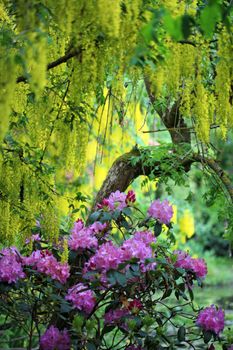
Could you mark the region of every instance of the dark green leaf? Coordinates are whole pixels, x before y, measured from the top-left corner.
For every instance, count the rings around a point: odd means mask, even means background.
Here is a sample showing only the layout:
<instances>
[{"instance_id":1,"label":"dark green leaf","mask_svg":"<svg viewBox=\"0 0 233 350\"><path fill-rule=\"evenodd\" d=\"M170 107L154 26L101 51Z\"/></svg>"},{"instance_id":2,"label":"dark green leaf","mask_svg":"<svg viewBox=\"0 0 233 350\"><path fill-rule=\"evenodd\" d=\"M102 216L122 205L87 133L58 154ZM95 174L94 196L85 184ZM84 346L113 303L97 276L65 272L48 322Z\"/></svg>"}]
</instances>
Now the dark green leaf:
<instances>
[{"instance_id":1,"label":"dark green leaf","mask_svg":"<svg viewBox=\"0 0 233 350\"><path fill-rule=\"evenodd\" d=\"M164 299L168 297L172 294L172 288L168 288L168 290L167 288L163 295L161 299L163 300Z\"/></svg>"},{"instance_id":2,"label":"dark green leaf","mask_svg":"<svg viewBox=\"0 0 233 350\"><path fill-rule=\"evenodd\" d=\"M130 207L126 207L124 208L123 208L122 212L127 216L131 216L132 212Z\"/></svg>"},{"instance_id":3,"label":"dark green leaf","mask_svg":"<svg viewBox=\"0 0 233 350\"><path fill-rule=\"evenodd\" d=\"M158 222L156 222L154 226L154 233L157 238L161 233L162 231L162 224Z\"/></svg>"},{"instance_id":4,"label":"dark green leaf","mask_svg":"<svg viewBox=\"0 0 233 350\"><path fill-rule=\"evenodd\" d=\"M205 342L206 344L211 340L212 336L212 332L208 331L203 331L204 340L204 344Z\"/></svg>"},{"instance_id":5,"label":"dark green leaf","mask_svg":"<svg viewBox=\"0 0 233 350\"><path fill-rule=\"evenodd\" d=\"M111 214L108 212L104 212L101 216L100 221L103 223L110 221L112 218Z\"/></svg>"},{"instance_id":6,"label":"dark green leaf","mask_svg":"<svg viewBox=\"0 0 233 350\"><path fill-rule=\"evenodd\" d=\"M61 305L60 308L60 312L63 313L68 313L72 310L72 306L67 302L64 301Z\"/></svg>"},{"instance_id":7,"label":"dark green leaf","mask_svg":"<svg viewBox=\"0 0 233 350\"><path fill-rule=\"evenodd\" d=\"M92 223L93 223L99 219L101 213L98 211L97 212L93 212L89 217L89 222Z\"/></svg>"},{"instance_id":8,"label":"dark green leaf","mask_svg":"<svg viewBox=\"0 0 233 350\"><path fill-rule=\"evenodd\" d=\"M184 15L182 18L182 30L184 39L188 39L188 38L191 34L191 29L194 23L194 21L192 17L188 15Z\"/></svg>"},{"instance_id":9,"label":"dark green leaf","mask_svg":"<svg viewBox=\"0 0 233 350\"><path fill-rule=\"evenodd\" d=\"M184 326L181 326L178 330L177 337L180 342L185 341L186 330Z\"/></svg>"},{"instance_id":10,"label":"dark green leaf","mask_svg":"<svg viewBox=\"0 0 233 350\"><path fill-rule=\"evenodd\" d=\"M118 219L121 214L122 213L118 210L115 210L112 215L113 219L116 220Z\"/></svg>"},{"instance_id":11,"label":"dark green leaf","mask_svg":"<svg viewBox=\"0 0 233 350\"><path fill-rule=\"evenodd\" d=\"M90 350L96 350L96 347L94 343L90 342L88 342L87 345L87 349Z\"/></svg>"},{"instance_id":12,"label":"dark green leaf","mask_svg":"<svg viewBox=\"0 0 233 350\"><path fill-rule=\"evenodd\" d=\"M107 273L108 280L111 284L115 285L116 284L120 284L121 286L125 286L127 283L127 279L126 275L121 273L117 271L112 270Z\"/></svg>"}]
</instances>

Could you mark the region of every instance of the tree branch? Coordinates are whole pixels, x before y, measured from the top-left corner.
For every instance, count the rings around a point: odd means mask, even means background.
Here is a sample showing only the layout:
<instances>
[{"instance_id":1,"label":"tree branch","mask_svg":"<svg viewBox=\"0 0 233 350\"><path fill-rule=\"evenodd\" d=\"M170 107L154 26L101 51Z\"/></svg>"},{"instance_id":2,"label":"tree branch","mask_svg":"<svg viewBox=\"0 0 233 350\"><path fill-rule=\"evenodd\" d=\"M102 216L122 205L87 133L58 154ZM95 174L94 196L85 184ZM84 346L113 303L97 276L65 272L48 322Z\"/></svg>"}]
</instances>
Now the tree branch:
<instances>
[{"instance_id":1,"label":"tree branch","mask_svg":"<svg viewBox=\"0 0 233 350\"><path fill-rule=\"evenodd\" d=\"M179 100L175 102L171 108L168 107L165 113L161 114L160 117L163 122L165 126L168 130L171 136L172 142L175 144L183 143L187 143L191 144L191 140L190 131L180 113L179 106L180 102ZM154 105L156 100L155 96L152 92L151 87L151 83L148 77L144 77L145 84L148 95L152 104L153 105Z\"/></svg>"},{"instance_id":2,"label":"tree branch","mask_svg":"<svg viewBox=\"0 0 233 350\"><path fill-rule=\"evenodd\" d=\"M52 62L47 65L47 71L56 67L64 63L65 63L72 58L75 57L79 56L81 54L82 50L83 49L79 48L75 50L73 50L69 52L63 56ZM24 76L19 76L16 81L17 83L21 83L22 82L26 83L28 82L28 78Z\"/></svg>"},{"instance_id":3,"label":"tree branch","mask_svg":"<svg viewBox=\"0 0 233 350\"><path fill-rule=\"evenodd\" d=\"M151 166L144 166L141 162L137 162L134 166L132 163L131 158L140 155L140 150L134 149L132 151L125 154L117 158L110 169L104 182L97 195L94 203L93 208L94 209L97 203L101 203L103 199L108 197L111 192L115 192L117 190L124 192L129 186L138 176L145 175L147 176L153 173L155 177L160 177L163 172L163 168L162 166L164 162L169 160L169 158L159 161L155 160ZM224 186L227 191L233 204L233 187L230 180L225 172L221 168L215 160L201 156L197 154L192 154L182 159L177 157L177 166L182 168L187 172L189 171L192 164L195 163L199 163L204 164L216 174ZM174 169L173 165L172 167L173 171Z\"/></svg>"}]
</instances>

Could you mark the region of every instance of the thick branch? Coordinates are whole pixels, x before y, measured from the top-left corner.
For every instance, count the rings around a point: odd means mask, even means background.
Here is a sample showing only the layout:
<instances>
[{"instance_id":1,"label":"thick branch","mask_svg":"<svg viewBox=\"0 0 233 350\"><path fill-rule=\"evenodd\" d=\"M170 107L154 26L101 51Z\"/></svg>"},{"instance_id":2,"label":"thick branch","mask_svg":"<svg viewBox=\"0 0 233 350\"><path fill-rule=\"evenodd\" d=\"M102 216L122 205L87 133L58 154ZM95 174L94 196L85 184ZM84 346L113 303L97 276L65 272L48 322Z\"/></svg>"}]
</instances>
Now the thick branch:
<instances>
[{"instance_id":1,"label":"thick branch","mask_svg":"<svg viewBox=\"0 0 233 350\"><path fill-rule=\"evenodd\" d=\"M113 164L108 173L106 178L101 187L96 197L94 206L98 203L102 202L104 198L109 196L111 192L118 190L123 191L127 188L132 181L142 174L142 167L139 163L134 166L132 166L131 162L131 158L140 154L138 150L132 150L132 151L124 154L118 158L116 160Z\"/></svg>"},{"instance_id":2,"label":"thick branch","mask_svg":"<svg viewBox=\"0 0 233 350\"><path fill-rule=\"evenodd\" d=\"M111 192L115 192L117 190L124 192L128 187L138 176L143 175L150 175L152 172L155 177L159 177L163 173L162 166L164 161L168 162L169 158L159 161L155 160L153 164L149 167L144 167L140 161L135 165L132 164L131 159L134 156L140 155L140 150L133 150L125 154L116 159L109 171L105 180L101 188L98 193L95 201L94 208L97 203L101 203L103 199L109 196ZM212 171L216 174L226 189L233 204L233 187L230 180L225 172L221 168L215 160L207 158L202 157L196 154L192 154L192 155L186 158L182 159L177 158L177 167L182 166L187 173L190 169L191 165L196 162L204 164ZM173 165L172 167L173 171L174 169Z\"/></svg>"},{"instance_id":3,"label":"thick branch","mask_svg":"<svg viewBox=\"0 0 233 350\"><path fill-rule=\"evenodd\" d=\"M72 58L80 55L82 51L81 49L77 49L69 52L63 56L52 62L47 65L47 71L56 67L64 63L65 63ZM28 78L24 76L19 76L16 81L18 83L24 82L25 84L28 80Z\"/></svg>"},{"instance_id":4,"label":"thick branch","mask_svg":"<svg viewBox=\"0 0 233 350\"><path fill-rule=\"evenodd\" d=\"M96 197L94 206L98 203L102 202L103 199L109 196L111 192L115 192L117 190L124 192L128 187L138 176L143 175L147 175L147 176L153 172L154 176L157 177L161 176L162 172L161 166L161 162L155 160L154 164L149 167L145 167L141 162L137 162L134 166L131 161L131 158L140 155L140 151L133 149L132 151L125 154L116 159L109 171L105 180ZM188 171L193 160L191 159L185 159L178 165L183 165L187 172Z\"/></svg>"}]
</instances>

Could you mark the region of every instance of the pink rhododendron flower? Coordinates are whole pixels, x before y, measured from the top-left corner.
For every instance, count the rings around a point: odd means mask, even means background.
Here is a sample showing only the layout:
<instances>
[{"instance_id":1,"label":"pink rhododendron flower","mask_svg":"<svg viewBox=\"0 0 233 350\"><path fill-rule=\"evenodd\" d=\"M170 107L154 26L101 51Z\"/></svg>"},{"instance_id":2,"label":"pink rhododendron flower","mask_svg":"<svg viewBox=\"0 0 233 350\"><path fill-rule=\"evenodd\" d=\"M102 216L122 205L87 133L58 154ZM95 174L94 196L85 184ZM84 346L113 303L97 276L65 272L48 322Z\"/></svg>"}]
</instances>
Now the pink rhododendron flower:
<instances>
[{"instance_id":1,"label":"pink rhododendron flower","mask_svg":"<svg viewBox=\"0 0 233 350\"><path fill-rule=\"evenodd\" d=\"M50 256L53 254L49 251L47 250L36 250L32 252L32 254L28 257L23 257L23 263L26 265L30 265L34 267L36 267L36 263L41 259L45 258L46 256Z\"/></svg>"},{"instance_id":2,"label":"pink rhododendron flower","mask_svg":"<svg viewBox=\"0 0 233 350\"><path fill-rule=\"evenodd\" d=\"M0 282L6 282L9 284L15 282L19 279L25 277L25 273L23 272L22 261L20 255L15 247L10 247L12 248L6 248L0 251Z\"/></svg>"},{"instance_id":3,"label":"pink rhododendron flower","mask_svg":"<svg viewBox=\"0 0 233 350\"><path fill-rule=\"evenodd\" d=\"M78 230L74 230L72 234L69 239L68 244L71 250L83 249L96 248L98 244L98 243L97 239L94 234L94 230L87 228L86 229L85 227L81 229L77 231Z\"/></svg>"},{"instance_id":4,"label":"pink rhododendron flower","mask_svg":"<svg viewBox=\"0 0 233 350\"><path fill-rule=\"evenodd\" d=\"M151 205L148 210L148 215L158 220L162 223L167 224L169 224L172 218L173 214L173 209L171 205L169 204L168 200L165 200L161 202L160 200L155 200Z\"/></svg>"},{"instance_id":5,"label":"pink rhododendron flower","mask_svg":"<svg viewBox=\"0 0 233 350\"><path fill-rule=\"evenodd\" d=\"M72 233L76 233L84 228L84 223L82 219L77 219L74 224L74 226L72 230Z\"/></svg>"},{"instance_id":6,"label":"pink rhododendron flower","mask_svg":"<svg viewBox=\"0 0 233 350\"><path fill-rule=\"evenodd\" d=\"M233 344L227 349L228 350L233 350Z\"/></svg>"},{"instance_id":7,"label":"pink rhododendron flower","mask_svg":"<svg viewBox=\"0 0 233 350\"><path fill-rule=\"evenodd\" d=\"M137 231L139 232L135 232L134 237L134 239L142 241L142 242L148 246L152 245L151 244L151 243L155 243L156 242L156 238L152 232L148 231Z\"/></svg>"},{"instance_id":8,"label":"pink rhododendron flower","mask_svg":"<svg viewBox=\"0 0 233 350\"><path fill-rule=\"evenodd\" d=\"M123 260L123 256L121 248L120 248L116 246L110 241L108 241L100 246L98 250L96 251L95 255L92 256L86 265L86 269L89 270L102 270L107 271L111 269L116 269L118 266Z\"/></svg>"},{"instance_id":9,"label":"pink rhododendron flower","mask_svg":"<svg viewBox=\"0 0 233 350\"><path fill-rule=\"evenodd\" d=\"M180 251L176 251L173 253L175 253L177 257L177 261L175 263L175 267L182 268L186 270L189 270L196 274L196 276L200 278L204 278L206 276L207 272L207 266L204 260L205 259L193 258L186 252Z\"/></svg>"},{"instance_id":10,"label":"pink rhododendron flower","mask_svg":"<svg viewBox=\"0 0 233 350\"><path fill-rule=\"evenodd\" d=\"M133 258L137 258L140 260L141 264L141 270L144 272L155 268L156 264L156 262L145 265L144 263L145 259L152 258L153 256L153 251L150 245L151 245L152 242L156 242L156 239L153 234L149 231L138 231L140 232L136 232L133 238L129 239L124 242L122 246L123 256L124 260L129 260Z\"/></svg>"},{"instance_id":11,"label":"pink rhododendron flower","mask_svg":"<svg viewBox=\"0 0 233 350\"><path fill-rule=\"evenodd\" d=\"M111 193L108 199L108 206L111 210L115 210L116 209L121 210L127 206L126 201L126 194L118 190L115 192Z\"/></svg>"},{"instance_id":12,"label":"pink rhododendron flower","mask_svg":"<svg viewBox=\"0 0 233 350\"><path fill-rule=\"evenodd\" d=\"M68 264L59 262L52 254L50 251L46 250L37 250L32 253L30 257L24 257L23 261L25 265L30 265L38 271L45 274L49 276L53 279L57 280L61 283L65 283L70 275L70 268Z\"/></svg>"},{"instance_id":13,"label":"pink rhododendron flower","mask_svg":"<svg viewBox=\"0 0 233 350\"><path fill-rule=\"evenodd\" d=\"M146 245L143 241L135 239L136 238L132 238L127 240L123 243L122 248L124 259L125 260L129 260L133 258L137 258L142 262L147 258L151 258L152 256L152 251L151 247Z\"/></svg>"},{"instance_id":14,"label":"pink rhododendron flower","mask_svg":"<svg viewBox=\"0 0 233 350\"><path fill-rule=\"evenodd\" d=\"M127 196L124 192L120 192L119 190L116 191L111 193L109 197L108 198L104 198L102 202L97 204L97 208L99 209L110 210L116 210L116 209L120 211L129 205L135 202L136 201L136 197L134 191L130 190L129 192L128 190Z\"/></svg>"},{"instance_id":15,"label":"pink rhododendron flower","mask_svg":"<svg viewBox=\"0 0 233 350\"><path fill-rule=\"evenodd\" d=\"M61 331L57 328L53 326L50 326L41 337L40 340L40 346L41 350L70 350L70 338L68 332L65 330Z\"/></svg>"},{"instance_id":16,"label":"pink rhododendron flower","mask_svg":"<svg viewBox=\"0 0 233 350\"><path fill-rule=\"evenodd\" d=\"M96 234L101 232L105 230L107 226L107 224L105 223L101 224L103 223L97 221L95 222L91 225L88 227L91 231L92 229L92 232Z\"/></svg>"},{"instance_id":17,"label":"pink rhododendron flower","mask_svg":"<svg viewBox=\"0 0 233 350\"><path fill-rule=\"evenodd\" d=\"M203 260L205 259L193 258L192 259L192 269L196 275L197 277L201 278L205 278L207 274L207 266L205 261Z\"/></svg>"},{"instance_id":18,"label":"pink rhododendron flower","mask_svg":"<svg viewBox=\"0 0 233 350\"><path fill-rule=\"evenodd\" d=\"M217 336L224 328L224 312L221 308L217 309L216 306L212 305L211 306L206 308L199 313L198 317L196 322L199 327L206 331L210 331L216 334Z\"/></svg>"},{"instance_id":19,"label":"pink rhododendron flower","mask_svg":"<svg viewBox=\"0 0 233 350\"><path fill-rule=\"evenodd\" d=\"M117 247L110 241L107 242L101 245L94 255L90 259L86 264L84 269L84 273L90 270L99 270L102 272L106 272L111 269L117 269L118 265L123 262L136 258L140 260L142 271L146 271L154 268L157 263L153 263L146 265L144 263L146 259L153 257L153 252L150 246L151 243L156 241L156 239L151 232L147 231L140 231L135 234L133 238L126 240L121 247ZM106 280L105 276L103 275L101 280Z\"/></svg>"},{"instance_id":20,"label":"pink rhododendron flower","mask_svg":"<svg viewBox=\"0 0 233 350\"><path fill-rule=\"evenodd\" d=\"M65 299L71 302L78 309L85 312L87 314L91 313L95 305L96 301L93 291L88 289L87 288L84 284L80 283L79 283L68 290L68 294L66 295Z\"/></svg>"},{"instance_id":21,"label":"pink rhododendron flower","mask_svg":"<svg viewBox=\"0 0 233 350\"><path fill-rule=\"evenodd\" d=\"M136 196L134 191L133 190L129 190L126 196L126 204L130 204L135 202L136 200Z\"/></svg>"},{"instance_id":22,"label":"pink rhododendron flower","mask_svg":"<svg viewBox=\"0 0 233 350\"><path fill-rule=\"evenodd\" d=\"M129 315L129 311L126 309L117 309L113 310L109 310L106 314L105 312L104 319L106 324L112 325L121 323L123 318Z\"/></svg>"},{"instance_id":23,"label":"pink rhododendron flower","mask_svg":"<svg viewBox=\"0 0 233 350\"><path fill-rule=\"evenodd\" d=\"M192 263L192 259L190 255L186 252L185 251L177 250L178 251L174 251L175 256L176 254L177 259L175 263L175 267L186 269L190 269Z\"/></svg>"}]
</instances>

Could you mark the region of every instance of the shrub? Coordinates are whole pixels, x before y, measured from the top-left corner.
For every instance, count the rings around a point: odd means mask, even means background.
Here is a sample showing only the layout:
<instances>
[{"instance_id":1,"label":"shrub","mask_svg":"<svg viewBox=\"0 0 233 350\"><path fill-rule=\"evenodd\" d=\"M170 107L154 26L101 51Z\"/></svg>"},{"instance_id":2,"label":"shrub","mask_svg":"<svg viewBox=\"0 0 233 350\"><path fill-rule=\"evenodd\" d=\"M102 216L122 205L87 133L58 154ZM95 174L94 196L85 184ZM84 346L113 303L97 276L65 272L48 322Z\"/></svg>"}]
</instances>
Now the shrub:
<instances>
[{"instance_id":1,"label":"shrub","mask_svg":"<svg viewBox=\"0 0 233 350\"><path fill-rule=\"evenodd\" d=\"M3 249L0 253L0 311L13 328L22 327L26 338L28 349L34 344L46 350L65 349L172 349L189 348L195 345L196 349L206 347L213 349L215 341L220 341L226 349L227 343L220 336L224 326L224 312L215 306L208 307L204 310L198 310L194 305L194 294L196 285L201 286L208 270L203 259L193 258L186 252L171 250L174 239L171 222L172 208L167 200L153 202L148 211L149 216L145 216L135 205L135 195L131 190L127 195L117 191L104 200L88 218L86 224L80 219L75 222L71 234L67 237L63 234L59 242L53 243L46 241L37 234L28 239L20 252L14 247ZM159 236L165 224L168 228L166 241L160 240Z\"/></svg>"}]
</instances>

